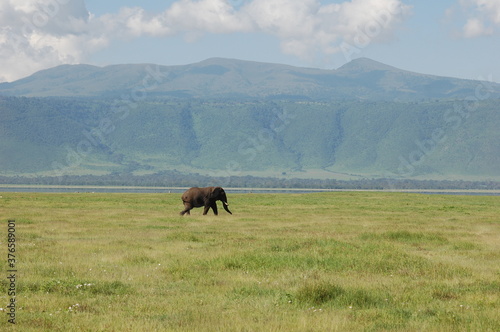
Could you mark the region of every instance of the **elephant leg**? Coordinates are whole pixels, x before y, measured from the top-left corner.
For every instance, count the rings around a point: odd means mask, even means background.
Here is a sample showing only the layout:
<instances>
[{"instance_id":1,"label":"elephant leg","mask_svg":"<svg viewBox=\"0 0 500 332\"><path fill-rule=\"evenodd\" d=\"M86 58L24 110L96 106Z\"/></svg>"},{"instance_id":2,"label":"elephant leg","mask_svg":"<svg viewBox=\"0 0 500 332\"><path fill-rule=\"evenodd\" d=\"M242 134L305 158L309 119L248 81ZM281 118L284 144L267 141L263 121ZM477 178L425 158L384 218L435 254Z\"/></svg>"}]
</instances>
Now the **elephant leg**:
<instances>
[{"instance_id":1,"label":"elephant leg","mask_svg":"<svg viewBox=\"0 0 500 332\"><path fill-rule=\"evenodd\" d=\"M212 203L211 207L215 215L218 215L218 211L216 202L215 202L213 203Z\"/></svg>"},{"instance_id":2,"label":"elephant leg","mask_svg":"<svg viewBox=\"0 0 500 332\"><path fill-rule=\"evenodd\" d=\"M206 215L207 214L209 209L210 209L210 205L205 205L204 208L203 215Z\"/></svg>"},{"instance_id":3,"label":"elephant leg","mask_svg":"<svg viewBox=\"0 0 500 332\"><path fill-rule=\"evenodd\" d=\"M193 208L192 205L186 202L184 204L185 208L184 210L180 212L180 214L181 216L185 214L191 215L190 214L190 210Z\"/></svg>"}]
</instances>

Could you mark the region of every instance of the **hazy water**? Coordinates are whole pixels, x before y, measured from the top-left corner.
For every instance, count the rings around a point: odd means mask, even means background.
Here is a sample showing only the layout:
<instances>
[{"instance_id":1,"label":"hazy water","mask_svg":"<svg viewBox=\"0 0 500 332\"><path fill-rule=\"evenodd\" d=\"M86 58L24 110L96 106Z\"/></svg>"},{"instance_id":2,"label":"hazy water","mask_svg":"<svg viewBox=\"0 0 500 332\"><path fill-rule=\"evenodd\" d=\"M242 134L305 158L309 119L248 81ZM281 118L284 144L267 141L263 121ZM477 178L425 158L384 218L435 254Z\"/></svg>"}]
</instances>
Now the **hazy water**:
<instances>
[{"instance_id":1,"label":"hazy water","mask_svg":"<svg viewBox=\"0 0 500 332\"><path fill-rule=\"evenodd\" d=\"M71 186L67 187L61 186L56 187L30 186L0 186L0 192L23 192L46 193L182 193L188 188L172 187L160 187L156 188L152 187L111 187ZM231 193L302 193L325 192L341 192L362 191L364 190L334 189L306 189L268 188L225 188L226 192ZM441 190L391 190L391 191L412 193L431 194L464 195L473 195L500 196L500 191L493 191Z\"/></svg>"}]
</instances>

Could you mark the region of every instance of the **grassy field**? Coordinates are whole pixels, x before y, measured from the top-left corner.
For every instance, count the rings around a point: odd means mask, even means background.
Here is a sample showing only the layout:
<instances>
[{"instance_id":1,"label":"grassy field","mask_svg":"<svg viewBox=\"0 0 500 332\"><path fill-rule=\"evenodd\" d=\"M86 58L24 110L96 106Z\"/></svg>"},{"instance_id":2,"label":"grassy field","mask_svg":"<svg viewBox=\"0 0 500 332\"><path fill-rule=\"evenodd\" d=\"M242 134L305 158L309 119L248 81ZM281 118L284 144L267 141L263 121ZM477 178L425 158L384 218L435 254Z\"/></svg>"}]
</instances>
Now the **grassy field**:
<instances>
[{"instance_id":1,"label":"grassy field","mask_svg":"<svg viewBox=\"0 0 500 332\"><path fill-rule=\"evenodd\" d=\"M409 331L500 331L500 197L426 195L397 193L338 193L290 194L227 194L233 215L226 214L221 208L219 216L202 216L202 209L194 209L191 216L179 217L182 206L179 194L60 194L0 193L0 256L7 276L7 219L16 219L17 297L16 325L9 324L7 314L0 314L0 330L39 331ZM4 312L9 300L7 278L0 279L0 306Z\"/></svg>"}]
</instances>

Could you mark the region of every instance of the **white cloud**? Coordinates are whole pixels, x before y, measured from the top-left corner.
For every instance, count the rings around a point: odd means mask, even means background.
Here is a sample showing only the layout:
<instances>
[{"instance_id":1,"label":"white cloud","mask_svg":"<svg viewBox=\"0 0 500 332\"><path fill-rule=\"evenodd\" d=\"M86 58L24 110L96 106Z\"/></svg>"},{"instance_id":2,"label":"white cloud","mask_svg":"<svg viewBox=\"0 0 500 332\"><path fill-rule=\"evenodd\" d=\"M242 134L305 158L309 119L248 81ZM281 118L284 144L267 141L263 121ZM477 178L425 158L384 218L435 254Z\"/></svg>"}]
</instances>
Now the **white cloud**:
<instances>
[{"instance_id":1,"label":"white cloud","mask_svg":"<svg viewBox=\"0 0 500 332\"><path fill-rule=\"evenodd\" d=\"M463 36L467 38L472 38L486 35L490 35L493 34L493 29L490 27L485 27L483 21L477 18L469 18L463 28Z\"/></svg>"},{"instance_id":2,"label":"white cloud","mask_svg":"<svg viewBox=\"0 0 500 332\"><path fill-rule=\"evenodd\" d=\"M257 31L275 35L281 39L283 52L309 59L318 54L331 54L341 52L340 44L344 42L361 47L373 42L380 42L391 38L397 26L411 12L411 6L405 5L400 0L352 0L337 4L321 5L317 0L290 1L283 0L255 0L247 6L243 8L249 15L257 27Z\"/></svg>"},{"instance_id":3,"label":"white cloud","mask_svg":"<svg viewBox=\"0 0 500 332\"><path fill-rule=\"evenodd\" d=\"M3 0L0 4L0 66L2 70L0 74L0 81L8 81L22 77L38 70L64 63L77 63L83 60L86 55L103 45L105 41L99 36L93 36L89 30L89 14L85 7L83 0L27 0L23 1L9 0Z\"/></svg>"},{"instance_id":4,"label":"white cloud","mask_svg":"<svg viewBox=\"0 0 500 332\"><path fill-rule=\"evenodd\" d=\"M329 54L340 52L339 44L346 39L349 43L358 44L364 39L363 43L378 42L391 38L395 29L409 14L411 6L405 5L399 0L352 0L337 4L323 5L317 0L252 0L235 9L228 0L179 0L164 12L156 15L149 14L140 8L127 9L115 17L109 17L110 20L122 20L122 25L126 26L129 33L135 36L145 35L162 36L177 34L185 34L188 38L206 33L218 34L240 32L255 32L275 36L280 40L283 52L305 59L311 59L317 54Z\"/></svg>"},{"instance_id":5,"label":"white cloud","mask_svg":"<svg viewBox=\"0 0 500 332\"><path fill-rule=\"evenodd\" d=\"M164 22L179 32L188 31L196 31L214 33L230 33L249 29L249 23L237 13L231 5L230 1L220 0L203 0L199 1L185 0L181 0L171 5L173 6L164 13Z\"/></svg>"},{"instance_id":6,"label":"white cloud","mask_svg":"<svg viewBox=\"0 0 500 332\"><path fill-rule=\"evenodd\" d=\"M467 19L465 24L463 25L462 32L463 37L470 38L493 35L500 27L500 1L496 0L460 0L460 5L462 9L466 14Z\"/></svg>"},{"instance_id":7,"label":"white cloud","mask_svg":"<svg viewBox=\"0 0 500 332\"><path fill-rule=\"evenodd\" d=\"M0 0L0 64L3 69L0 75L0 81L17 79L40 69L64 63L81 63L92 53L107 46L112 40L151 36L162 38L174 35L184 35L189 40L207 33L222 34L241 32L260 33L275 36L280 40L282 52L310 60L321 54L326 55L340 52L342 42L359 48L375 42L382 42L392 38L397 27L411 11L411 7L398 0L352 0L334 4L321 4L319 0L248 0L236 8L231 0L178 0L163 12L151 13L139 7L123 8L117 12L96 17L87 11L84 0Z\"/></svg>"}]
</instances>

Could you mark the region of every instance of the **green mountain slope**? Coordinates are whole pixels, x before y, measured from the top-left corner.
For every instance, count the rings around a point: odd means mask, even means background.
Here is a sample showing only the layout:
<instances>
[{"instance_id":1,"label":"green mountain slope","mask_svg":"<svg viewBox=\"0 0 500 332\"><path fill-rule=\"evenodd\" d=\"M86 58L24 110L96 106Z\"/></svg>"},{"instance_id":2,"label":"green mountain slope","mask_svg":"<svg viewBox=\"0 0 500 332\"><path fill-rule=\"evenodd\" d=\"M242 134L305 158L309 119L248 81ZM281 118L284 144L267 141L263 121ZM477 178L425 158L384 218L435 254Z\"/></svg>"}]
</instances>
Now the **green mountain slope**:
<instances>
[{"instance_id":1,"label":"green mountain slope","mask_svg":"<svg viewBox=\"0 0 500 332\"><path fill-rule=\"evenodd\" d=\"M488 82L464 80L411 73L362 57L334 71L225 59L212 59L186 66L118 65L101 68L87 65L62 66L42 71L16 82L0 84L0 175L64 175L125 173L144 174L172 170L222 176L247 175L281 175L301 177L368 177L462 179L500 179L500 113L498 109L500 85Z\"/></svg>"},{"instance_id":2,"label":"green mountain slope","mask_svg":"<svg viewBox=\"0 0 500 332\"><path fill-rule=\"evenodd\" d=\"M174 169L184 172L199 172L227 176L251 174L289 174L308 177L313 170L322 170L334 177L341 173L355 176L409 178L498 178L500 174L500 134L498 130L500 115L497 109L498 100L489 100L476 103L474 108L467 112L452 101L411 103L381 101L377 102L344 101L339 102L269 101L144 101L125 111L117 108L113 101L88 99L34 98L2 97L0 101L0 167L1 175L35 174L40 175L132 173L142 174Z\"/></svg>"}]
</instances>

